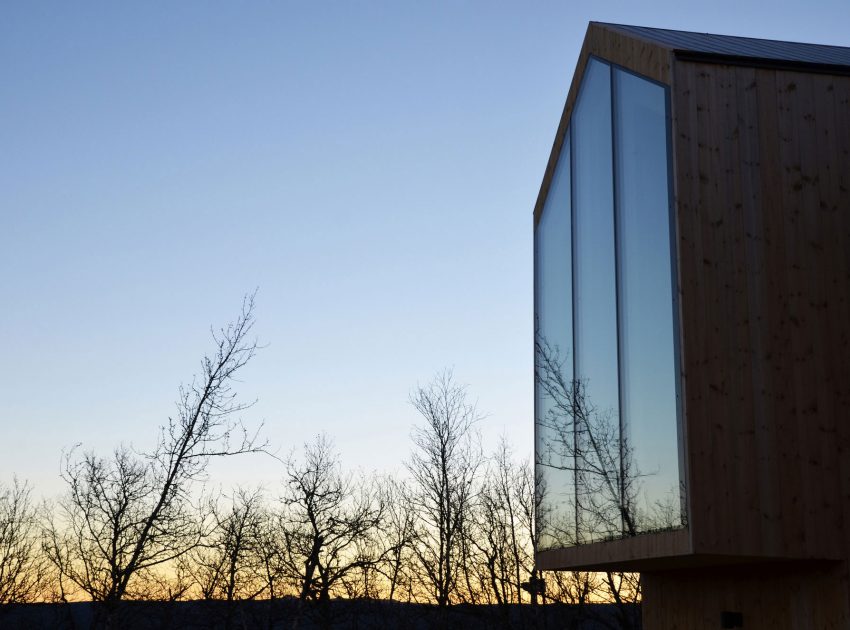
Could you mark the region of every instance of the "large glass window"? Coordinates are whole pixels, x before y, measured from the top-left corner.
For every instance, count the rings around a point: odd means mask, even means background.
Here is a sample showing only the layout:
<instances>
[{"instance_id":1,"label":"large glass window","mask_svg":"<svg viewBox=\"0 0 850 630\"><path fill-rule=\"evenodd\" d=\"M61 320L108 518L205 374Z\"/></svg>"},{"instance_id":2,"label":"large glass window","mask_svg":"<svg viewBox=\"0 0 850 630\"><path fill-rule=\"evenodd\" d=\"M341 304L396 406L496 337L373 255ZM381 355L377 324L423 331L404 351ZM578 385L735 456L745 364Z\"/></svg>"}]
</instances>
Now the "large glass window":
<instances>
[{"instance_id":1,"label":"large glass window","mask_svg":"<svg viewBox=\"0 0 850 630\"><path fill-rule=\"evenodd\" d=\"M586 69L580 93L573 114L575 236L574 245L574 319L575 371L574 392L576 409L575 426L577 541L582 542L618 534L620 529L619 439L619 413L617 363L617 319L612 158L611 68L606 64L591 58Z\"/></svg>"},{"instance_id":2,"label":"large glass window","mask_svg":"<svg viewBox=\"0 0 850 630\"><path fill-rule=\"evenodd\" d=\"M544 211L535 233L535 316L536 372L547 377L536 386L536 450L538 463L537 488L547 507L538 518L539 549L575 544L574 478L571 450L565 448L573 433L569 409L572 401L564 396L573 380L572 353L572 315L571 206L570 137L568 132L562 153L551 182Z\"/></svg>"},{"instance_id":3,"label":"large glass window","mask_svg":"<svg viewBox=\"0 0 850 630\"><path fill-rule=\"evenodd\" d=\"M623 426L624 477L628 485L624 489L624 498L640 529L663 528L678 524L670 518L680 510L679 450L678 445L673 303L668 176L666 93L664 87L617 69L614 74L615 107L617 212L619 256L620 360Z\"/></svg>"},{"instance_id":4,"label":"large glass window","mask_svg":"<svg viewBox=\"0 0 850 630\"><path fill-rule=\"evenodd\" d=\"M591 57L587 65L567 133L535 234L535 373L536 459L540 512L538 522L538 549L566 546L682 526L677 378L676 331L671 251L667 97L666 88Z\"/></svg>"}]
</instances>

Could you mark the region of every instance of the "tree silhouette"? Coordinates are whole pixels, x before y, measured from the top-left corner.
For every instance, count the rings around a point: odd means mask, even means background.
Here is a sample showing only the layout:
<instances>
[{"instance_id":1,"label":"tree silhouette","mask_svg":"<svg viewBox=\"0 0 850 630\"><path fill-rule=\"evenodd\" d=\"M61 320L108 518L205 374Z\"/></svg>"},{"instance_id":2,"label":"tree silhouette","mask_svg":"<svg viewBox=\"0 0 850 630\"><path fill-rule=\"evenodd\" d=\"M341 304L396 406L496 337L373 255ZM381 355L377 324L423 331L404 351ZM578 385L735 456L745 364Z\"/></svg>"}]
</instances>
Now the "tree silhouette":
<instances>
[{"instance_id":1,"label":"tree silhouette","mask_svg":"<svg viewBox=\"0 0 850 630\"><path fill-rule=\"evenodd\" d=\"M406 465L411 475L411 501L418 518L414 551L420 569L423 585L439 606L446 607L458 595L467 549L466 530L472 523L472 512L479 470L482 463L481 451L473 426L479 418L475 406L468 402L465 388L455 383L451 371L440 373L428 386L416 388L410 401L423 418L423 424L414 428L412 436L414 449Z\"/></svg>"},{"instance_id":2,"label":"tree silhouette","mask_svg":"<svg viewBox=\"0 0 850 630\"><path fill-rule=\"evenodd\" d=\"M337 586L345 587L347 581L357 572L370 571L379 560L376 546L371 543L382 517L384 508L379 496L372 494L365 484L356 482L352 476L343 473L332 444L326 436L320 434L314 441L304 445L303 459L290 457L286 465L286 488L283 500L285 508L282 517L283 551L286 571L297 587L300 599L328 601Z\"/></svg>"},{"instance_id":3,"label":"tree silhouette","mask_svg":"<svg viewBox=\"0 0 850 630\"><path fill-rule=\"evenodd\" d=\"M563 541L572 544L596 538L634 536L639 532L635 500L641 474L634 463L629 445L621 434L618 419L612 409L598 410L587 395L587 384L581 380L569 378L565 365L566 359L538 333L535 345L535 382L548 403L546 413L536 420L543 436L537 455L537 464L574 473L575 485L574 504L575 522L572 540Z\"/></svg>"},{"instance_id":4,"label":"tree silhouette","mask_svg":"<svg viewBox=\"0 0 850 630\"><path fill-rule=\"evenodd\" d=\"M10 487L0 484L0 604L33 602L44 595L43 591L46 586L46 570L39 546L39 521L38 512L32 502L30 486L15 479Z\"/></svg>"},{"instance_id":5,"label":"tree silhouette","mask_svg":"<svg viewBox=\"0 0 850 630\"><path fill-rule=\"evenodd\" d=\"M107 603L104 625L110 626L113 606L132 592L134 579L142 573L175 560L200 544L202 533L189 508L193 484L202 478L211 458L263 451L266 445L257 441L257 433L248 433L237 416L251 405L238 402L232 386L236 376L255 354L258 344L249 338L253 324L254 295L244 298L241 312L235 321L213 334L215 351L203 359L201 375L179 390L176 415L161 427L157 445L151 453L137 454L128 447L119 447L109 459L73 449L66 456L63 477L69 490L59 504L59 520L53 522L47 537L46 550L55 567L96 601Z\"/></svg>"}]
</instances>

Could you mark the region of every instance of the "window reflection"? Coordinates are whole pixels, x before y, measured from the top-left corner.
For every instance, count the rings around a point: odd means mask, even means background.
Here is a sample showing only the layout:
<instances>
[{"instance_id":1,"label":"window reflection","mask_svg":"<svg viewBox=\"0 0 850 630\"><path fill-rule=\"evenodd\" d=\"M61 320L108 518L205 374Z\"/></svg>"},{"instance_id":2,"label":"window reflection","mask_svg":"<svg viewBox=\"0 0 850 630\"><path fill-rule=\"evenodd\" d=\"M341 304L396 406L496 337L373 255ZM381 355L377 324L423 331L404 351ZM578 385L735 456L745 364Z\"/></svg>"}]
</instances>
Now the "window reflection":
<instances>
[{"instance_id":1,"label":"window reflection","mask_svg":"<svg viewBox=\"0 0 850 630\"><path fill-rule=\"evenodd\" d=\"M679 475L675 356L669 210L666 97L664 88L627 72L615 70L615 123L617 162L620 335L620 366L624 447L631 458L626 463L641 473L640 482L626 488L626 499L644 529L658 528L670 525L657 511L679 510Z\"/></svg>"},{"instance_id":2,"label":"window reflection","mask_svg":"<svg viewBox=\"0 0 850 630\"><path fill-rule=\"evenodd\" d=\"M586 409L576 424L575 447L578 462L576 467L577 539L582 542L618 534L621 528L617 476L619 465L619 416L617 362L617 328L611 123L611 71L608 65L591 58L587 67L572 118L574 162L574 196L576 237L574 242L575 280L574 296L575 318L574 322L576 395L580 395Z\"/></svg>"},{"instance_id":3,"label":"window reflection","mask_svg":"<svg viewBox=\"0 0 850 630\"><path fill-rule=\"evenodd\" d=\"M570 137L568 132L550 187L543 213L536 229L535 297L536 323L535 335L536 361L544 362L534 369L561 383L572 383L572 309L571 214ZM545 380L535 379L537 475L541 509L538 518L539 548L547 548L576 544L573 535L575 519L573 505L574 475L567 461L571 456L565 448L564 432L572 433L569 416L557 388L546 387Z\"/></svg>"},{"instance_id":4,"label":"window reflection","mask_svg":"<svg viewBox=\"0 0 850 630\"><path fill-rule=\"evenodd\" d=\"M539 549L562 547L683 525L680 497L677 383L668 180L666 89L592 58L587 65L571 122L535 234L535 370L536 456L540 510L538 522Z\"/></svg>"}]
</instances>

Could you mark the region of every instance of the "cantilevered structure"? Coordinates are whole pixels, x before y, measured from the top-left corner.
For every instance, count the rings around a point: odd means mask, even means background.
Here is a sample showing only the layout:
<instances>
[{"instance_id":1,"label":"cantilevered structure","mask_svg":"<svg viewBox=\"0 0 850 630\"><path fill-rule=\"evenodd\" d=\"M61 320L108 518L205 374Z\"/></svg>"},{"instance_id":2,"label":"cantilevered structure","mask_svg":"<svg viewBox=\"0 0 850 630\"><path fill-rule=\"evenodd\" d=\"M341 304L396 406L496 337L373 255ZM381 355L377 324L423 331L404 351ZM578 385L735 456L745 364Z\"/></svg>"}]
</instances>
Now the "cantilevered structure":
<instances>
[{"instance_id":1,"label":"cantilevered structure","mask_svg":"<svg viewBox=\"0 0 850 630\"><path fill-rule=\"evenodd\" d=\"M642 572L645 628L850 628L850 103L850 48L770 41L598 23L590 23L535 208L535 427L539 512L537 562L540 569L633 570Z\"/></svg>"}]
</instances>

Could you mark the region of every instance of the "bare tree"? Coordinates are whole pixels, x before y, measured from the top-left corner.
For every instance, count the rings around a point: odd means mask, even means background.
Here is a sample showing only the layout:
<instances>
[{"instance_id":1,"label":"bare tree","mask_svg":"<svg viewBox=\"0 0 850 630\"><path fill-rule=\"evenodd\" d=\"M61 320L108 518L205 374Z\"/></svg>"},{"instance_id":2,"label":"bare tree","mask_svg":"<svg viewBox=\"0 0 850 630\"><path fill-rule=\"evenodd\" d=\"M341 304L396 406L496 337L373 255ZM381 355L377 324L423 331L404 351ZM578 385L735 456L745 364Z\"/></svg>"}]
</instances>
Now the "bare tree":
<instances>
[{"instance_id":1,"label":"bare tree","mask_svg":"<svg viewBox=\"0 0 850 630\"><path fill-rule=\"evenodd\" d=\"M122 600L130 593L136 577L156 567L172 562L199 544L202 535L188 508L194 483L203 477L211 458L265 450L265 444L258 444L256 433L248 434L237 415L251 405L238 402L232 385L237 374L255 354L257 343L249 338L253 321L254 295L245 298L240 315L233 323L213 334L215 351L203 359L201 375L179 390L177 412L161 429L157 444L152 452L140 455L125 447L117 449L109 460L90 453L79 454L73 449L66 459L63 476L69 491L59 504L62 514L46 536L48 553L55 566L95 600L112 603Z\"/></svg>"},{"instance_id":2,"label":"bare tree","mask_svg":"<svg viewBox=\"0 0 850 630\"><path fill-rule=\"evenodd\" d=\"M564 366L566 359L543 338L537 335L535 351L535 380L546 399L547 413L536 421L543 432L542 448L536 463L548 467L571 471L575 478L574 523L559 524L549 514L537 521L541 524L546 523L548 534L566 546L602 538L634 536L665 517L638 512L636 499L639 494L642 474L635 464L630 445L621 433L618 420L611 410L597 408L587 395L586 382L568 378ZM636 627L638 615L633 605L640 601L640 574L616 573L591 574L580 572L560 572L553 575L555 589L550 591L550 597L558 597L577 604L585 604L590 597L598 601L607 601L617 606L618 622L622 628Z\"/></svg>"},{"instance_id":3,"label":"bare tree","mask_svg":"<svg viewBox=\"0 0 850 630\"><path fill-rule=\"evenodd\" d=\"M634 604L641 602L641 583L640 574L619 572L605 572L602 579L603 588L599 594L601 600L614 605L616 609L614 622L609 621L605 622L611 630L638 630L641 626L641 618L640 611Z\"/></svg>"},{"instance_id":4,"label":"bare tree","mask_svg":"<svg viewBox=\"0 0 850 630\"><path fill-rule=\"evenodd\" d=\"M377 562L376 547L370 544L382 517L383 507L378 496L374 496L366 485L343 473L336 453L330 440L321 434L313 442L304 445L303 461L291 456L286 465L286 491L283 499L284 507L282 531L285 537L284 560L290 579L297 585L300 599L328 601L337 586L345 588L345 581L354 574L372 568Z\"/></svg>"},{"instance_id":5,"label":"bare tree","mask_svg":"<svg viewBox=\"0 0 850 630\"><path fill-rule=\"evenodd\" d=\"M173 602L190 597L193 586L191 575L186 571L186 567L179 561L150 570L141 571L137 577L135 587L132 592L132 598L149 601Z\"/></svg>"},{"instance_id":6,"label":"bare tree","mask_svg":"<svg viewBox=\"0 0 850 630\"><path fill-rule=\"evenodd\" d=\"M475 544L483 557L487 572L487 584L496 603L500 605L523 602L522 584L530 578L533 570L533 559L530 552L531 546L530 530L524 527L523 510L530 499L522 494L529 491L528 482L525 478L526 471L515 464L509 444L503 436L489 461L477 511L478 515L476 529L481 534L475 537Z\"/></svg>"},{"instance_id":7,"label":"bare tree","mask_svg":"<svg viewBox=\"0 0 850 630\"><path fill-rule=\"evenodd\" d=\"M455 384L451 371L445 371L437 376L428 386L416 388L410 401L423 418L423 424L414 428L412 435L414 449L406 465L412 479L411 498L418 520L414 550L424 587L439 606L444 607L457 600L462 589L463 570L466 548L465 530L471 525L471 512L475 498L475 486L482 461L481 448L473 427L479 417L474 405L468 402L465 387Z\"/></svg>"},{"instance_id":8,"label":"bare tree","mask_svg":"<svg viewBox=\"0 0 850 630\"><path fill-rule=\"evenodd\" d=\"M61 568L63 574L95 601L118 601L134 586L131 578L154 567L179 557L186 547L198 543L200 531L182 501L169 500L159 511L156 522L157 527L145 545L137 552L139 539L159 498L159 493L146 461L125 447L115 450L110 460L88 452L78 458L73 451L66 456L63 477L68 485L68 494L58 502L59 523L52 523L46 550L54 565ZM132 572L126 570L135 554Z\"/></svg>"},{"instance_id":9,"label":"bare tree","mask_svg":"<svg viewBox=\"0 0 850 630\"><path fill-rule=\"evenodd\" d=\"M520 584L521 588L529 593L531 605L536 605L545 597L546 583L537 566L535 556L535 551L538 547L538 521L545 518L546 511L542 505L546 490L546 485L543 476L536 471L534 465L526 461L520 465L516 480L516 500L518 511L518 523L524 539L528 541L524 557L524 567L528 575L528 581Z\"/></svg>"},{"instance_id":10,"label":"bare tree","mask_svg":"<svg viewBox=\"0 0 850 630\"><path fill-rule=\"evenodd\" d=\"M543 447L538 453L538 464L570 471L575 475L576 492L574 496L575 528L575 543L583 542L587 535L592 537L635 536L638 530L635 511L635 498L640 474L634 465L629 447L621 437L618 423L611 410L599 410L587 396L586 383L570 378L564 366L566 359L544 339L538 336L535 351L535 380L547 401L547 413L537 422L544 432Z\"/></svg>"},{"instance_id":11,"label":"bare tree","mask_svg":"<svg viewBox=\"0 0 850 630\"><path fill-rule=\"evenodd\" d=\"M204 599L216 599L228 602L256 598L266 590L260 549L263 512L262 497L259 491L249 491L243 488L237 488L226 506L222 506L220 500L211 499L207 509L212 519L211 529L200 544L188 554L186 566Z\"/></svg>"},{"instance_id":12,"label":"bare tree","mask_svg":"<svg viewBox=\"0 0 850 630\"><path fill-rule=\"evenodd\" d=\"M285 537L280 526L281 517L267 506L262 506L258 515L258 527L256 533L256 547L254 552L258 576L263 581L265 594L271 601L287 593L287 570L286 563L287 551L285 547Z\"/></svg>"},{"instance_id":13,"label":"bare tree","mask_svg":"<svg viewBox=\"0 0 850 630\"><path fill-rule=\"evenodd\" d=\"M409 489L404 482L391 477L380 480L380 486L378 490L381 494L385 510L381 525L383 549L377 569L385 579L387 586L385 594L388 600L401 599L411 601L413 597L413 575L411 569L413 546L415 539L415 514L412 508ZM404 594L400 599L399 592Z\"/></svg>"},{"instance_id":14,"label":"bare tree","mask_svg":"<svg viewBox=\"0 0 850 630\"><path fill-rule=\"evenodd\" d=\"M545 598L550 601L572 604L581 612L581 608L597 599L597 594L601 602L603 594L603 574L583 571L553 571L545 573L546 585L546 593Z\"/></svg>"},{"instance_id":15,"label":"bare tree","mask_svg":"<svg viewBox=\"0 0 850 630\"><path fill-rule=\"evenodd\" d=\"M42 597L45 586L45 567L40 553L38 511L32 503L30 486L15 479L10 488L0 483L0 604L32 602Z\"/></svg>"}]
</instances>

